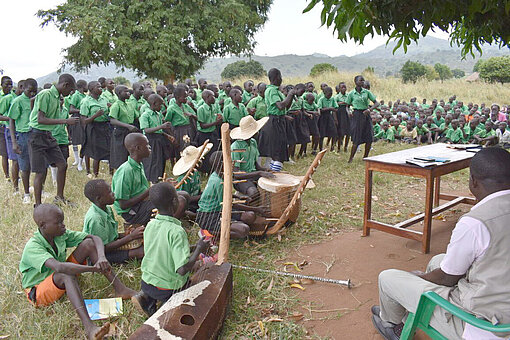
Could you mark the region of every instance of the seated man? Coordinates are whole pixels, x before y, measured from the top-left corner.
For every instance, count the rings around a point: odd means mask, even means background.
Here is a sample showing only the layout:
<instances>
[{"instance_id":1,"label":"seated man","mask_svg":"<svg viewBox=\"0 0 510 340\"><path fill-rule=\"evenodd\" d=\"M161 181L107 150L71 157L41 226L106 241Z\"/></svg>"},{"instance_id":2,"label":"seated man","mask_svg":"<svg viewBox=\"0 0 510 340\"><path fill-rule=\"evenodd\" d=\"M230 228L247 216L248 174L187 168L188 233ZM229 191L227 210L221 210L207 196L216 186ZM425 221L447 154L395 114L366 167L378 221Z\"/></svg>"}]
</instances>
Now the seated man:
<instances>
[{"instance_id":1,"label":"seated man","mask_svg":"<svg viewBox=\"0 0 510 340\"><path fill-rule=\"evenodd\" d=\"M269 118L265 117L257 121L251 116L245 116L240 121L240 126L231 130L231 138L236 140L231 144L234 176L234 180L246 180L241 182L234 184L234 188L240 192L247 195L253 199L258 193L256 182L260 177L266 177L271 178L275 176L257 163L257 159L259 159L259 152L256 140L252 137L262 128Z\"/></svg>"},{"instance_id":2,"label":"seated man","mask_svg":"<svg viewBox=\"0 0 510 340\"><path fill-rule=\"evenodd\" d=\"M374 325L385 339L399 339L407 311L415 312L422 292L433 291L466 311L491 322L506 324L510 323L510 303L508 283L510 279L510 267L508 266L510 237L510 229L508 224L510 214L510 153L500 148L488 148L480 151L471 160L469 188L479 202L469 212L460 218L452 234L446 253L437 255L431 259L426 272L409 272L393 269L382 271L379 276L379 294L380 306L372 307ZM448 339L498 339L492 333L478 329L447 313L444 309L435 308L429 324Z\"/></svg>"}]
</instances>

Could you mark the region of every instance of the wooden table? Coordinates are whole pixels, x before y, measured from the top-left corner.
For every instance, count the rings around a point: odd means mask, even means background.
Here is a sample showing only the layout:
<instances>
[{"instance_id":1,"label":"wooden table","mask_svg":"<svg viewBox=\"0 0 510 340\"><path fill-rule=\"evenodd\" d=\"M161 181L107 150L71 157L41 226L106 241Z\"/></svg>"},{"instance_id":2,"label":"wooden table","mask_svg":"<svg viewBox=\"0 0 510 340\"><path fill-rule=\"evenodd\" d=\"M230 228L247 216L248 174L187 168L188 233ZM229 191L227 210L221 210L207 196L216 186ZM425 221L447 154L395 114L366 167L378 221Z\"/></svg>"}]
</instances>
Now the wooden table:
<instances>
[{"instance_id":1,"label":"wooden table","mask_svg":"<svg viewBox=\"0 0 510 340\"><path fill-rule=\"evenodd\" d=\"M364 215L363 236L370 236L370 229L374 229L422 242L422 252L427 254L430 250L432 216L440 213L454 206L462 203L474 205L477 201L471 197L458 196L440 193L440 177L468 167L475 153L466 151L447 148L447 144L440 143L364 158L366 167L365 172L365 196ZM372 201L372 179L374 171L417 177L426 179L425 212L402 222L392 225L376 221L371 219ZM428 156L448 158L452 161L435 166L424 168L418 166L406 164L406 160L415 157L425 157ZM423 232L405 229L423 220ZM449 201L439 206L439 199Z\"/></svg>"}]
</instances>

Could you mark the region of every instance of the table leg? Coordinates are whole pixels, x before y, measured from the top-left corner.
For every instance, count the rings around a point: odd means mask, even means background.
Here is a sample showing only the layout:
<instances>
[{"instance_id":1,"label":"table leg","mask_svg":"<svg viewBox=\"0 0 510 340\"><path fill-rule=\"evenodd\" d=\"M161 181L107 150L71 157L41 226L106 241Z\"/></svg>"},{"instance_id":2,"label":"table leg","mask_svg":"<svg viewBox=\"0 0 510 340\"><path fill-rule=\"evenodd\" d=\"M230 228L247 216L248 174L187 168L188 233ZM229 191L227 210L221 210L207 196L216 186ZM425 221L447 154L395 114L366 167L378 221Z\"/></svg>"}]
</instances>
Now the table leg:
<instances>
[{"instance_id":1,"label":"table leg","mask_svg":"<svg viewBox=\"0 0 510 340\"><path fill-rule=\"evenodd\" d=\"M434 195L434 179L432 175L428 175L426 179L426 191L424 224L423 228L422 251L424 253L429 253L430 249L431 228L432 220L433 199Z\"/></svg>"},{"instance_id":2,"label":"table leg","mask_svg":"<svg viewBox=\"0 0 510 340\"><path fill-rule=\"evenodd\" d=\"M435 207L439 206L440 196L440 185L441 177L439 176L435 178L434 198L434 207Z\"/></svg>"},{"instance_id":3,"label":"table leg","mask_svg":"<svg viewBox=\"0 0 510 340\"><path fill-rule=\"evenodd\" d=\"M365 173L365 190L364 209L364 213L363 236L370 236L370 229L367 222L371 219L371 215L372 193L372 177L373 171L368 169L368 166L366 166Z\"/></svg>"}]
</instances>

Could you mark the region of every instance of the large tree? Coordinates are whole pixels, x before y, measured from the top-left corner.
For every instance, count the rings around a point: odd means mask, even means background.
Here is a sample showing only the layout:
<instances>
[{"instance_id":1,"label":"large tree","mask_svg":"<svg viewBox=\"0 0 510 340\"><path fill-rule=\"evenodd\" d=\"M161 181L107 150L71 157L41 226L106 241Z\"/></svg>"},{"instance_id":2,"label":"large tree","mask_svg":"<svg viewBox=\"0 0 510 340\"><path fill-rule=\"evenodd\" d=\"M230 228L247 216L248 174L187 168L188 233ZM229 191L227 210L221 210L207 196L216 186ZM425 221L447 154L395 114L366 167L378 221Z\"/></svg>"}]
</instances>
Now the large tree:
<instances>
[{"instance_id":1,"label":"large tree","mask_svg":"<svg viewBox=\"0 0 510 340\"><path fill-rule=\"evenodd\" d=\"M221 77L224 79L235 79L243 77L252 77L256 78L259 77L264 76L266 72L260 62L253 60L247 61L242 60L229 64L225 67L221 73Z\"/></svg>"},{"instance_id":2,"label":"large tree","mask_svg":"<svg viewBox=\"0 0 510 340\"><path fill-rule=\"evenodd\" d=\"M500 57L493 57L483 61L479 67L479 72L480 77L486 81L491 82L510 83L510 56L502 56Z\"/></svg>"},{"instance_id":3,"label":"large tree","mask_svg":"<svg viewBox=\"0 0 510 340\"><path fill-rule=\"evenodd\" d=\"M303 12L308 12L318 4L322 3L321 21L323 25L334 28L339 39L345 41L350 38L357 42L362 44L366 36L383 35L398 41L395 50L402 46L405 52L412 41L417 41L420 36L425 36L430 30L441 30L449 33L451 43L462 46L462 55L473 54L474 48L481 53L481 45L486 43L509 47L510 41L510 0L443 0L439 1L399 0L392 1L384 0L311 0Z\"/></svg>"},{"instance_id":4,"label":"large tree","mask_svg":"<svg viewBox=\"0 0 510 340\"><path fill-rule=\"evenodd\" d=\"M401 76L404 83L410 82L415 83L421 78L427 76L427 67L422 64L418 62L408 60L402 67L400 71ZM429 70L429 76L432 77L433 72L435 72L434 68L430 66L431 73Z\"/></svg>"},{"instance_id":5,"label":"large tree","mask_svg":"<svg viewBox=\"0 0 510 340\"><path fill-rule=\"evenodd\" d=\"M214 56L236 55L251 52L254 46L253 36L266 21L272 0L224 0L220 1L206 0L107 0L68 0L54 9L38 11L37 15L42 19L42 27L53 22L61 32L79 38L76 43L65 49L65 59L79 69L85 69L95 64L112 62L121 67L135 70L140 74L169 82L177 78L183 79L193 74L202 67L207 58Z\"/></svg>"}]
</instances>

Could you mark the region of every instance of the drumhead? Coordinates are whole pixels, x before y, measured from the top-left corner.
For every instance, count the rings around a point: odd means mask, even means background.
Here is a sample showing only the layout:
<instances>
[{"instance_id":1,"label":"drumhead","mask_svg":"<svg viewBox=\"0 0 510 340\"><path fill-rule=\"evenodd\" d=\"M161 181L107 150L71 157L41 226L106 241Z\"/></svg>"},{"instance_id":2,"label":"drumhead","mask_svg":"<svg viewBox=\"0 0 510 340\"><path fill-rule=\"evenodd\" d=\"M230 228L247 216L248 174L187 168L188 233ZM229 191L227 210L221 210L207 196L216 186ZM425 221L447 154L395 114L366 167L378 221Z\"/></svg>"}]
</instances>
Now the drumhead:
<instances>
[{"instance_id":1,"label":"drumhead","mask_svg":"<svg viewBox=\"0 0 510 340\"><path fill-rule=\"evenodd\" d=\"M295 187L299 186L300 182L299 178L293 175L280 173L275 173L275 178L266 178L262 177L258 179L258 187L266 191L275 193L282 190L295 188Z\"/></svg>"}]
</instances>

